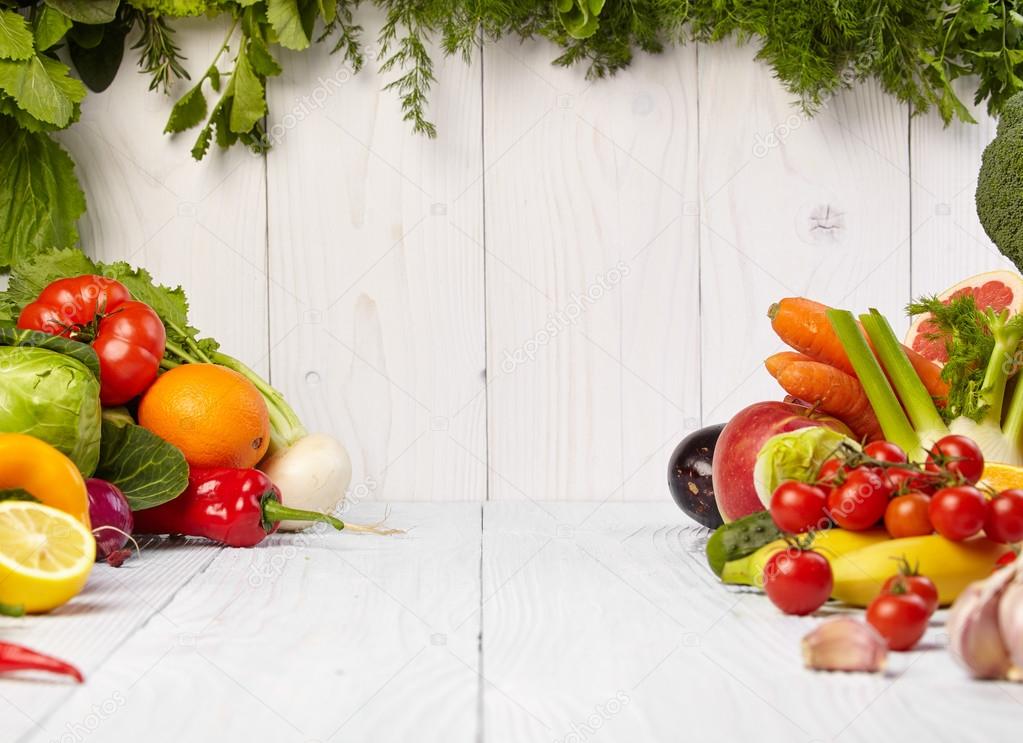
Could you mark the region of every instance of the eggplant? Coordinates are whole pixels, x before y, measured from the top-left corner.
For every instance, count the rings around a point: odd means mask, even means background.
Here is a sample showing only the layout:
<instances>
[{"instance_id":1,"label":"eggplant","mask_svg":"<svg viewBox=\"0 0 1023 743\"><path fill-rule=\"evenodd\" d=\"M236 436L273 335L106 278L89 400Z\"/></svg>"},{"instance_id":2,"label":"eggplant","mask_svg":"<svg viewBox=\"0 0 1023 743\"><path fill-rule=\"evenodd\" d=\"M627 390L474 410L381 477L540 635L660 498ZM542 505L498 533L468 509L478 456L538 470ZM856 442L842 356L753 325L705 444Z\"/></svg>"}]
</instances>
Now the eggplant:
<instances>
[{"instance_id":1,"label":"eggplant","mask_svg":"<svg viewBox=\"0 0 1023 743\"><path fill-rule=\"evenodd\" d=\"M698 523L714 530L724 523L716 505L712 479L712 464L715 446L724 424L718 424L702 428L685 437L674 450L669 463L668 484L674 501L685 514Z\"/></svg>"}]
</instances>

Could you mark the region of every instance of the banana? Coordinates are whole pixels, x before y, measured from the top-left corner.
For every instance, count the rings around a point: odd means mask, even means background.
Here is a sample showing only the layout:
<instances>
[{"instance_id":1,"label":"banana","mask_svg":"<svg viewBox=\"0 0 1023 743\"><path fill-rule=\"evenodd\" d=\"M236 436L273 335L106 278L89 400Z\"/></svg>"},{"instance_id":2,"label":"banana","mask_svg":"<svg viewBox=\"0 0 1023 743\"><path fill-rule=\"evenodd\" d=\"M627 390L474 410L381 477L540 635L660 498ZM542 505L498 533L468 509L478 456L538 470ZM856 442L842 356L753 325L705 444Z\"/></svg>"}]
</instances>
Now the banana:
<instances>
[{"instance_id":1,"label":"banana","mask_svg":"<svg viewBox=\"0 0 1023 743\"><path fill-rule=\"evenodd\" d=\"M815 533L811 548L820 553L832 563L838 558L847 553L865 548L890 539L885 530L879 529L858 532L835 528ZM766 544L750 555L740 559L728 562L724 566L720 577L723 583L762 587L762 575L767 562L774 554L787 548L787 541L779 539Z\"/></svg>"},{"instance_id":2,"label":"banana","mask_svg":"<svg viewBox=\"0 0 1023 743\"><path fill-rule=\"evenodd\" d=\"M923 575L928 577L937 585L940 605L948 605L972 582L990 575L998 559L1011 549L1007 546L980 537L961 542L954 542L936 534L927 536L891 539L844 554L831 562L834 584L832 597L851 605L861 607L867 606L879 593L884 582L898 571L898 561L904 558Z\"/></svg>"}]
</instances>

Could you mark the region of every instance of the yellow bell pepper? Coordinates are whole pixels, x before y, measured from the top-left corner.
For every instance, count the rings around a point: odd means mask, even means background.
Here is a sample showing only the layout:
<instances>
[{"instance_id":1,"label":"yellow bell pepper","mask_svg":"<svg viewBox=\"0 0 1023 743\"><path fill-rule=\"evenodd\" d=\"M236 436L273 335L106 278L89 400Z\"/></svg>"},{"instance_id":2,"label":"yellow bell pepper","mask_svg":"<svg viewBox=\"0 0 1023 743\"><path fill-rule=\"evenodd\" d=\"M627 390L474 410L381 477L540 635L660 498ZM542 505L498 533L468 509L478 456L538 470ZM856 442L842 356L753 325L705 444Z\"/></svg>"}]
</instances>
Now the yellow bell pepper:
<instances>
[{"instance_id":1,"label":"yellow bell pepper","mask_svg":"<svg viewBox=\"0 0 1023 743\"><path fill-rule=\"evenodd\" d=\"M91 528L87 491L84 479L75 464L65 455L49 444L32 436L14 433L0 433L0 490L21 489L29 493L44 504L66 512L82 522L87 528Z\"/></svg>"}]
</instances>

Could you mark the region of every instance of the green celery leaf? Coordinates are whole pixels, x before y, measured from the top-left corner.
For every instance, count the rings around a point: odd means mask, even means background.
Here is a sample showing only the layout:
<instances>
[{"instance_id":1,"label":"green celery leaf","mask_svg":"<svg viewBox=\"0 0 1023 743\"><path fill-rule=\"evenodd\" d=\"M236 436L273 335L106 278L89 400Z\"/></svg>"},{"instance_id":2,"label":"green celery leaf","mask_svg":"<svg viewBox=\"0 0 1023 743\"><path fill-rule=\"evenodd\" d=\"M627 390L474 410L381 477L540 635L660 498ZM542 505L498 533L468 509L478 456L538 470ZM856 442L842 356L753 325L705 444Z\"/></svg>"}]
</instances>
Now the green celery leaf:
<instances>
[{"instance_id":1,"label":"green celery leaf","mask_svg":"<svg viewBox=\"0 0 1023 743\"><path fill-rule=\"evenodd\" d=\"M263 83L253 70L247 54L241 52L237 58L234 75L234 96L231 108L229 125L232 132L240 134L250 131L263 117L267 110Z\"/></svg>"},{"instance_id":2,"label":"green celery leaf","mask_svg":"<svg viewBox=\"0 0 1023 743\"><path fill-rule=\"evenodd\" d=\"M0 59L23 60L31 58L35 52L33 35L24 17L14 11L6 10L0 10Z\"/></svg>"},{"instance_id":3,"label":"green celery leaf","mask_svg":"<svg viewBox=\"0 0 1023 743\"><path fill-rule=\"evenodd\" d=\"M120 0L45 0L46 4L63 13L76 22L88 24L105 24L114 20Z\"/></svg>"},{"instance_id":4,"label":"green celery leaf","mask_svg":"<svg viewBox=\"0 0 1023 743\"><path fill-rule=\"evenodd\" d=\"M304 28L302 19L297 0L268 0L267 7L267 18L281 45L291 50L303 50L309 46L310 40Z\"/></svg>"},{"instance_id":5,"label":"green celery leaf","mask_svg":"<svg viewBox=\"0 0 1023 743\"><path fill-rule=\"evenodd\" d=\"M174 105L164 130L165 133L178 133L198 125L204 121L208 112L207 102L202 90L201 82L183 95Z\"/></svg>"},{"instance_id":6,"label":"green celery leaf","mask_svg":"<svg viewBox=\"0 0 1023 743\"><path fill-rule=\"evenodd\" d=\"M34 133L18 128L12 119L0 116L0 267L10 266L45 248L71 246L78 241L76 222L85 210L85 198L75 177L74 164L67 152L46 133Z\"/></svg>"},{"instance_id":7,"label":"green celery leaf","mask_svg":"<svg viewBox=\"0 0 1023 743\"><path fill-rule=\"evenodd\" d=\"M45 4L40 10L35 21L35 42L39 51L48 50L61 40L72 26L72 22L70 18L61 12Z\"/></svg>"},{"instance_id":8,"label":"green celery leaf","mask_svg":"<svg viewBox=\"0 0 1023 743\"><path fill-rule=\"evenodd\" d=\"M75 104L81 102L86 94L86 89L82 82L69 76L70 69L62 63L47 56L37 55L29 59L20 61L0 60L0 88L13 98L17 105L39 120L61 127L68 126L75 114Z\"/></svg>"},{"instance_id":9,"label":"green celery leaf","mask_svg":"<svg viewBox=\"0 0 1023 743\"><path fill-rule=\"evenodd\" d=\"M188 466L182 453L178 449L144 428L127 422L121 416L104 414L100 450L100 460L94 476L112 483L119 487L133 510L155 507L180 495L188 485Z\"/></svg>"}]
</instances>

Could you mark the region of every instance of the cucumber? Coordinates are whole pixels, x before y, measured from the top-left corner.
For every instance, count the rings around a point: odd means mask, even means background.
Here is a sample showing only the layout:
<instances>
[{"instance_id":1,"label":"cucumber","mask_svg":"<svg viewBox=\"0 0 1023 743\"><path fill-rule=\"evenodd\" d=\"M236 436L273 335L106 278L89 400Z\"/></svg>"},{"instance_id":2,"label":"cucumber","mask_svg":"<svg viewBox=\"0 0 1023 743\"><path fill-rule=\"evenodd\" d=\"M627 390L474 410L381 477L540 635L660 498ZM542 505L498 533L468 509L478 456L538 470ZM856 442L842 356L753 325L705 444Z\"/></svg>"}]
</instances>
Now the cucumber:
<instances>
[{"instance_id":1,"label":"cucumber","mask_svg":"<svg viewBox=\"0 0 1023 743\"><path fill-rule=\"evenodd\" d=\"M748 556L761 547L781 537L781 533L766 510L720 526L711 536L706 547L706 553L709 565L715 574L720 577L726 563Z\"/></svg>"}]
</instances>

